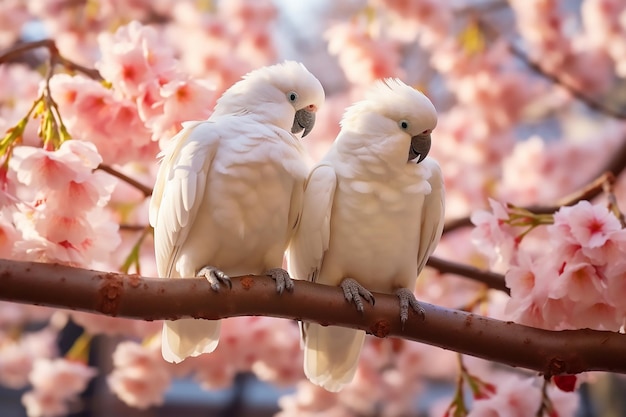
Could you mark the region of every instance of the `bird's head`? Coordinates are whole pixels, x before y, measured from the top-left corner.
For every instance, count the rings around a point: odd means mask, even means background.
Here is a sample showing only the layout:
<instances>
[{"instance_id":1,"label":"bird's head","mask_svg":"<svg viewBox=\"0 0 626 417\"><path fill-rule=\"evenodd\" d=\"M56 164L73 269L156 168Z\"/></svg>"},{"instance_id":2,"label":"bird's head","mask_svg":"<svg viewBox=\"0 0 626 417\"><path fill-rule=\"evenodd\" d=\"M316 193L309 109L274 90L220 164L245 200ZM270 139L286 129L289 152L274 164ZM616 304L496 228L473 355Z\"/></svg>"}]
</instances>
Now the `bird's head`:
<instances>
[{"instance_id":1,"label":"bird's head","mask_svg":"<svg viewBox=\"0 0 626 417\"><path fill-rule=\"evenodd\" d=\"M377 139L375 143L369 143L366 145L385 153L399 157L395 160L419 163L428 155L431 145L431 134L437 123L437 113L431 101L422 93L397 79L384 79L376 82L366 93L365 99L356 103L347 110L341 122L343 129L352 131L363 136L370 136Z\"/></svg>"},{"instance_id":2,"label":"bird's head","mask_svg":"<svg viewBox=\"0 0 626 417\"><path fill-rule=\"evenodd\" d=\"M243 112L259 114L267 121L295 134L302 133L302 137L306 136L312 129L314 125L316 112L323 104L325 97L323 87L317 78L307 70L303 64L292 61L286 61L279 64L263 67L250 72L225 92L218 101L215 111L239 113Z\"/></svg>"}]
</instances>

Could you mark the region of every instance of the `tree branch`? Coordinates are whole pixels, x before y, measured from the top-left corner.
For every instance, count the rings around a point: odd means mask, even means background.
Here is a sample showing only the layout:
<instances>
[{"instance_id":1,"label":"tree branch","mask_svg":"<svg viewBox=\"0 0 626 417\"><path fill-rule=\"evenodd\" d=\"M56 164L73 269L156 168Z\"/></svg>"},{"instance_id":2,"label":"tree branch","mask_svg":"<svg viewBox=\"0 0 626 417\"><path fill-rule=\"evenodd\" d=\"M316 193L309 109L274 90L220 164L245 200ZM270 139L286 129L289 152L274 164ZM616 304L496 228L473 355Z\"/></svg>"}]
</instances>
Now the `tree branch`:
<instances>
[{"instance_id":1,"label":"tree branch","mask_svg":"<svg viewBox=\"0 0 626 417\"><path fill-rule=\"evenodd\" d=\"M70 60L62 56L58 50L55 41L51 39L44 39L37 41L23 43L1 53L0 56L0 64L9 62L29 51L43 47L48 49L51 59L55 63L59 63L69 70L82 73L91 78L98 81L103 81L102 77L97 69L86 67Z\"/></svg>"},{"instance_id":2,"label":"tree branch","mask_svg":"<svg viewBox=\"0 0 626 417\"><path fill-rule=\"evenodd\" d=\"M427 260L427 265L437 270L442 273L450 273L466 277L485 284L491 289L502 291L510 295L510 290L506 287L505 282L504 275L490 271L477 268L467 265L446 260L432 256Z\"/></svg>"},{"instance_id":3,"label":"tree branch","mask_svg":"<svg viewBox=\"0 0 626 417\"><path fill-rule=\"evenodd\" d=\"M153 190L149 187L144 185L138 181L128 176L106 164L100 164L97 169L101 170L127 183L137 189L143 193L145 197L151 197Z\"/></svg>"},{"instance_id":4,"label":"tree branch","mask_svg":"<svg viewBox=\"0 0 626 417\"><path fill-rule=\"evenodd\" d=\"M615 177L621 173L626 166L626 138L620 148L606 165L606 171L595 179L575 192L558 200L554 205L546 206L541 206L537 205L521 207L535 214L550 214L558 211L561 207L574 205L583 200L590 200L596 197L604 191L607 184L611 184L615 182ZM470 227L472 224L469 216L445 222L444 230L444 234L465 227Z\"/></svg>"},{"instance_id":5,"label":"tree branch","mask_svg":"<svg viewBox=\"0 0 626 417\"><path fill-rule=\"evenodd\" d=\"M510 52L519 59L534 72L555 84L562 87L569 92L572 96L592 109L602 114L621 120L626 120L626 113L621 112L607 107L601 102L597 101L583 92L572 86L561 77L546 70L538 63L533 61L518 47L511 43L510 42L509 47Z\"/></svg>"},{"instance_id":6,"label":"tree branch","mask_svg":"<svg viewBox=\"0 0 626 417\"><path fill-rule=\"evenodd\" d=\"M277 294L274 281L264 276L245 276L233 278L233 290L224 289L219 293L212 291L207 281L201 278L179 279L144 278L139 276L88 270L52 264L0 260L0 299L10 301L85 311L107 315L147 320L176 319L187 317L214 319L238 316L255 316L260 315L292 319L302 319L328 325L336 325L365 330L378 337L395 336L432 345L497 362L538 371L546 375L573 374L585 371L603 371L626 373L626 335L612 332L586 330L552 331L543 330L422 303L426 312L424 321L411 311L404 330L400 326L398 300L394 295L376 294L376 307L366 306L364 314L359 314L353 306L345 301L340 288L297 280L293 293Z\"/></svg>"}]
</instances>

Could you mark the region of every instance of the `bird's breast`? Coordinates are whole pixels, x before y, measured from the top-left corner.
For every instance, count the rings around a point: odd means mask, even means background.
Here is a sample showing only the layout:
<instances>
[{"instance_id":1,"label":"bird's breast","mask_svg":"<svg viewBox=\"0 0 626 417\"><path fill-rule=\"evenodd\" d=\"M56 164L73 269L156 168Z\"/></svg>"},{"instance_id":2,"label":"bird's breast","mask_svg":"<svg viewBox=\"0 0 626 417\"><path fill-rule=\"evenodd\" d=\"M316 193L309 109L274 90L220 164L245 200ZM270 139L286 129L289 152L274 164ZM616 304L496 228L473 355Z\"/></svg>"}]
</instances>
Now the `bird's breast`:
<instances>
[{"instance_id":1,"label":"bird's breast","mask_svg":"<svg viewBox=\"0 0 626 417\"><path fill-rule=\"evenodd\" d=\"M199 263L217 266L229 274L261 273L272 267L280 267L285 249L291 232L289 221L291 199L294 188L302 187L306 173L303 162L301 172L294 172L297 155L281 149L270 149L266 146L256 150L252 146L248 152L218 152L214 161L207 174L207 181L201 205L185 247L195 251L202 251L203 260ZM238 149L245 149L244 144L238 144ZM276 155L282 156L282 160L277 160Z\"/></svg>"},{"instance_id":2,"label":"bird's breast","mask_svg":"<svg viewBox=\"0 0 626 417\"><path fill-rule=\"evenodd\" d=\"M335 198L331 220L331 241L329 251L329 262L337 264L337 268L343 275L353 277L371 289L389 291L387 287L393 282L398 286L415 278L416 262L420 229L420 212L424 199L424 194L411 189L407 190L408 183L395 184L350 180L344 181L340 180ZM384 288L380 288L381 282Z\"/></svg>"}]
</instances>

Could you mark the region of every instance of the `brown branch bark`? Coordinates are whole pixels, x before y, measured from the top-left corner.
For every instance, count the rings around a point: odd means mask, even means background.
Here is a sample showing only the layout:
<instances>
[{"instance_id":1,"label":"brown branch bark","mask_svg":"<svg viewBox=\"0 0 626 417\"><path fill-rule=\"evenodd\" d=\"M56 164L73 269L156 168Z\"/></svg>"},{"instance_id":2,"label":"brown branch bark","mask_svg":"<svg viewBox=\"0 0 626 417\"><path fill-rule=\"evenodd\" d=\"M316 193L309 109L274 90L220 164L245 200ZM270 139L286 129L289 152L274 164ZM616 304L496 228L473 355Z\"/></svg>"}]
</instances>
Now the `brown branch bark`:
<instances>
[{"instance_id":1,"label":"brown branch bark","mask_svg":"<svg viewBox=\"0 0 626 417\"><path fill-rule=\"evenodd\" d=\"M29 51L40 48L47 48L50 54L52 62L60 64L71 71L82 73L95 80L102 81L103 79L98 70L93 68L86 67L70 60L62 56L57 49L56 44L53 39L44 39L42 40L23 43L1 53L0 56L0 64L12 61Z\"/></svg>"},{"instance_id":2,"label":"brown branch bark","mask_svg":"<svg viewBox=\"0 0 626 417\"><path fill-rule=\"evenodd\" d=\"M352 304L345 302L341 288L301 281L297 281L293 292L277 295L273 280L264 276L245 276L233 278L233 290L224 289L218 293L211 290L207 281L199 278L181 279L163 279L88 270L52 264L0 260L0 299L10 301L85 311L107 315L146 320L173 319L188 317L215 319L237 316L253 316L260 315L291 319L302 319L319 323L362 329L378 337L394 336L416 341L509 365L538 371L546 375L573 374L585 371L603 371L626 373L626 335L612 332L587 330L553 331L543 330L422 303L426 312L424 321L412 312L404 329L400 325L398 299L393 295L376 294L376 307L367 305L363 314L358 313Z\"/></svg>"},{"instance_id":3,"label":"brown branch bark","mask_svg":"<svg viewBox=\"0 0 626 417\"><path fill-rule=\"evenodd\" d=\"M604 191L606 183L613 183L615 179L626 167L626 137L623 144L605 166L605 171L595 179L580 189L569 195L562 198L553 205L547 206L541 206L537 205L522 207L525 209L537 214L550 214L558 211L561 207L574 205L583 200L590 200L598 196ZM445 222L444 230L444 234L465 227L470 227L472 224L469 216Z\"/></svg>"},{"instance_id":4,"label":"brown branch bark","mask_svg":"<svg viewBox=\"0 0 626 417\"><path fill-rule=\"evenodd\" d=\"M546 70L538 63L533 61L518 47L513 44L509 44L509 49L512 55L516 56L519 59L534 72L555 84L562 87L568 91L572 96L592 109L602 114L615 118L615 119L626 120L626 114L622 112L606 107L603 103L596 100L571 85L561 77Z\"/></svg>"},{"instance_id":5,"label":"brown branch bark","mask_svg":"<svg viewBox=\"0 0 626 417\"><path fill-rule=\"evenodd\" d=\"M137 189L143 193L145 197L151 197L153 190L149 187L144 185L138 181L105 164L100 164L97 169L101 170L127 183Z\"/></svg>"},{"instance_id":6,"label":"brown branch bark","mask_svg":"<svg viewBox=\"0 0 626 417\"><path fill-rule=\"evenodd\" d=\"M450 273L466 277L485 284L489 288L510 294L510 290L506 287L505 282L504 275L490 271L484 270L460 263L454 262L431 256L427 261L427 265L437 270L442 273Z\"/></svg>"}]
</instances>

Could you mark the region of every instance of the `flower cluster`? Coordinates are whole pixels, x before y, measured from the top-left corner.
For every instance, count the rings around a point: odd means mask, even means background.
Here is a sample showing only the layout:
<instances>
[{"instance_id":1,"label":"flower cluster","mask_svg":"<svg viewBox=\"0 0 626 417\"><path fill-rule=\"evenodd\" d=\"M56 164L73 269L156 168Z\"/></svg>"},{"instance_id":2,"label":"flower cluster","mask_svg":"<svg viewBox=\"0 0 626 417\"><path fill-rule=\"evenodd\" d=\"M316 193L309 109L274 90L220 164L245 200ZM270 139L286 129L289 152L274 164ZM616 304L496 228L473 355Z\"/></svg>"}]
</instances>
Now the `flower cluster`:
<instances>
[{"instance_id":1,"label":"flower cluster","mask_svg":"<svg viewBox=\"0 0 626 417\"><path fill-rule=\"evenodd\" d=\"M540 59L541 67L553 74L557 74L570 85L581 91L603 92L608 88L611 71L611 62L603 47L598 46L597 39L604 35L590 35L598 30L606 35L607 30L601 28L609 24L600 13L595 13L590 9L598 8L593 4L587 4L581 9L583 19L587 19L587 33L581 33L575 38L569 35L566 27L568 23L568 16L560 8L559 1L553 0L512 0L510 3L515 12L519 33L529 45L534 59ZM587 1L583 3L604 3L599 8L606 6L610 3L601 0L597 2ZM588 71L588 65L593 61L594 71ZM592 18L587 18L587 11L592 12Z\"/></svg>"},{"instance_id":2,"label":"flower cluster","mask_svg":"<svg viewBox=\"0 0 626 417\"><path fill-rule=\"evenodd\" d=\"M141 119L155 140L168 139L180 129L180 123L187 120L203 119L207 117L214 103L214 96L208 86L178 69L173 49L167 46L164 40L153 27L143 25L135 20L127 25L119 28L114 34L102 33L98 39L102 55L96 66L104 78L111 83L115 94L135 105Z\"/></svg>"},{"instance_id":3,"label":"flower cluster","mask_svg":"<svg viewBox=\"0 0 626 417\"><path fill-rule=\"evenodd\" d=\"M113 34L102 33L98 38L101 56L96 65L103 77L112 85L108 89L101 83L83 76L56 75L51 79L50 87L69 131L74 138L94 142L106 163L122 163L145 159L153 159L159 148L154 142L171 138L180 128L181 121L207 118L214 103L214 94L206 84L194 79L178 69L173 49L164 46L155 29L134 21L120 28Z\"/></svg>"},{"instance_id":4,"label":"flower cluster","mask_svg":"<svg viewBox=\"0 0 626 417\"><path fill-rule=\"evenodd\" d=\"M356 20L349 23L337 24L328 29L325 35L329 41L328 48L330 53L338 56L339 64L350 83L361 86L369 85L375 80L387 77L399 77L403 75L399 65L400 63L399 44L390 39L374 36L369 29L366 21Z\"/></svg>"},{"instance_id":5,"label":"flower cluster","mask_svg":"<svg viewBox=\"0 0 626 417\"><path fill-rule=\"evenodd\" d=\"M12 215L12 222L3 224L4 236L15 238L12 255L21 259L52 262L59 262L71 265L86 266L94 262L105 262L119 243L118 225L111 221L104 208L115 185L114 180L103 172L94 171L102 161L93 144L80 141L65 141L57 151L49 151L39 148L24 146L15 148L9 165L17 183L21 185L17 190L18 203L4 207L4 213Z\"/></svg>"},{"instance_id":6,"label":"flower cluster","mask_svg":"<svg viewBox=\"0 0 626 417\"><path fill-rule=\"evenodd\" d=\"M39 358L34 362L32 370L29 375L29 381L32 385L33 389L22 396L22 402L29 417L54 416L64 415L70 412L69 404L76 401L79 394L83 392L89 382L97 373L96 369L87 366L79 362L74 362L63 359L50 359Z\"/></svg>"},{"instance_id":7,"label":"flower cluster","mask_svg":"<svg viewBox=\"0 0 626 417\"><path fill-rule=\"evenodd\" d=\"M129 341L125 341L118 344L113 354L113 361L114 369L107 379L108 384L112 391L123 401L130 406L142 409L163 403L163 394L170 385L171 379L167 363L163 361L160 351L160 345L156 343L146 346Z\"/></svg>"},{"instance_id":8,"label":"flower cluster","mask_svg":"<svg viewBox=\"0 0 626 417\"><path fill-rule=\"evenodd\" d=\"M602 205L593 205L587 201L582 201L573 206L560 208L548 222L553 223L545 227L545 236L532 244L520 245L521 239L531 229L542 223L544 217L528 216L516 214L496 202L492 202L493 213L479 212L474 215L473 220L477 226L474 235L477 245L489 251L491 247L500 255L500 260L511 265L505 276L507 285L511 290L511 298L506 309L517 322L550 329L590 328L616 331L623 325L626 314L624 275L626 271L626 231L612 212Z\"/></svg>"},{"instance_id":9,"label":"flower cluster","mask_svg":"<svg viewBox=\"0 0 626 417\"><path fill-rule=\"evenodd\" d=\"M481 398L476 399L467 417L477 417L488 416L495 417L537 415L538 411L544 410L546 416L561 417L574 416L579 401L576 396L551 387L548 388L546 397L542 396L541 388L537 386L534 378L522 379L510 376L499 382L495 394Z\"/></svg>"},{"instance_id":10,"label":"flower cluster","mask_svg":"<svg viewBox=\"0 0 626 417\"><path fill-rule=\"evenodd\" d=\"M581 16L586 34L591 44L605 52L611 57L615 65L615 71L618 76L622 77L626 77L626 5L622 2L618 0L584 0L581 9Z\"/></svg>"}]
</instances>

